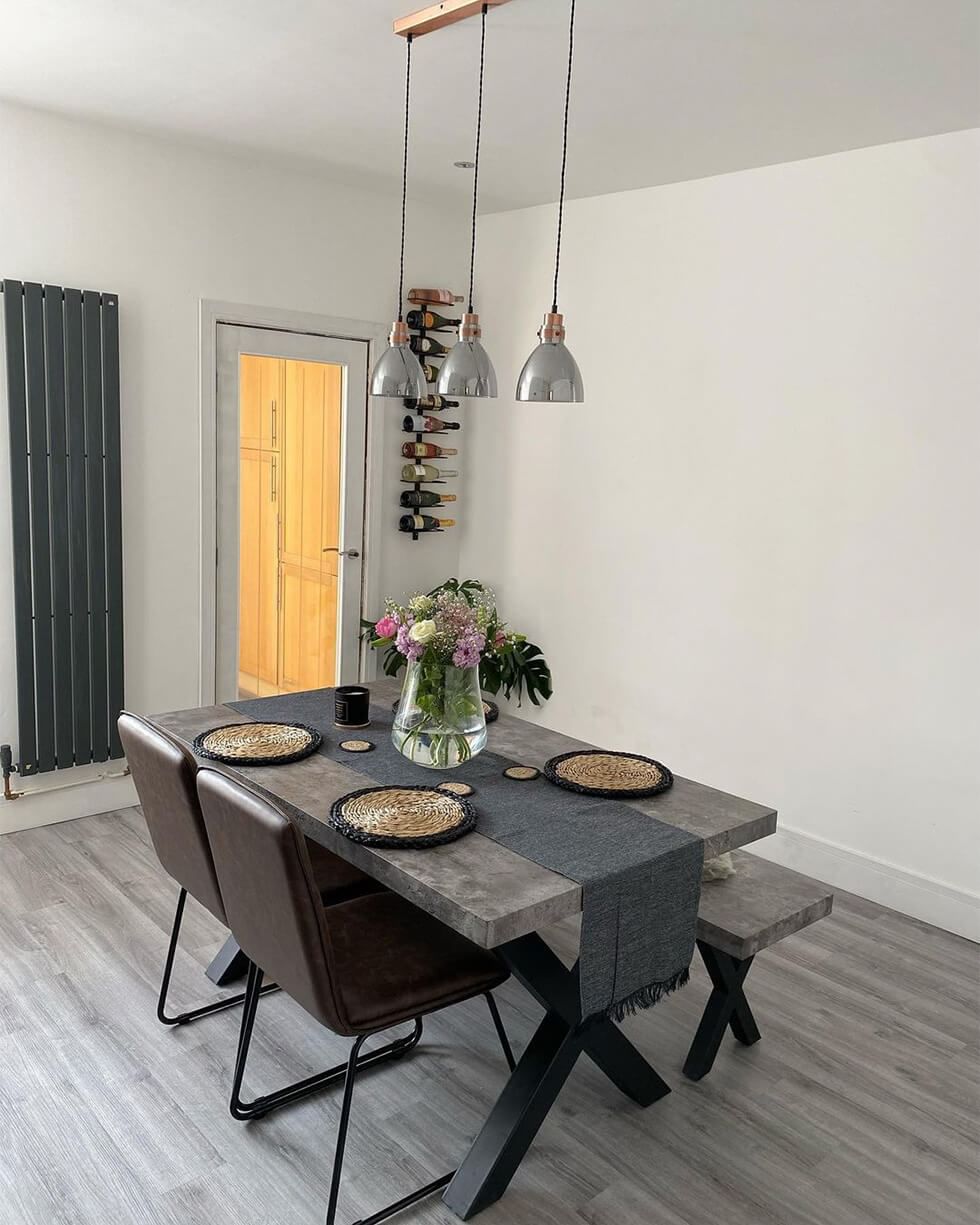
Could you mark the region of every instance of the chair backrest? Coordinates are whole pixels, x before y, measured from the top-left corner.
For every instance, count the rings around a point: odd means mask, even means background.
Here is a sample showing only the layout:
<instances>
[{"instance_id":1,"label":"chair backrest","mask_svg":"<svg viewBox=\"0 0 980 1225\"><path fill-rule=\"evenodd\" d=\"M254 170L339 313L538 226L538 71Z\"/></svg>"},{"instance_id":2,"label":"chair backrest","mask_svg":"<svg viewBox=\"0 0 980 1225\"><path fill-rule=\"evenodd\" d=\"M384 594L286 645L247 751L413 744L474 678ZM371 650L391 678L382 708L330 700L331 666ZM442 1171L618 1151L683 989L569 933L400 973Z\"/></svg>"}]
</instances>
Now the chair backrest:
<instances>
[{"instance_id":1,"label":"chair backrest","mask_svg":"<svg viewBox=\"0 0 980 1225\"><path fill-rule=\"evenodd\" d=\"M227 926L227 919L196 789L196 762L182 747L137 716L124 711L118 718L118 730L155 851L164 869L191 895Z\"/></svg>"},{"instance_id":2,"label":"chair backrest","mask_svg":"<svg viewBox=\"0 0 980 1225\"><path fill-rule=\"evenodd\" d=\"M216 771L204 768L197 773L198 793L230 926L245 954L320 1022L339 1034L351 1034L335 984L330 939L305 840L298 827L272 803Z\"/></svg>"}]
</instances>

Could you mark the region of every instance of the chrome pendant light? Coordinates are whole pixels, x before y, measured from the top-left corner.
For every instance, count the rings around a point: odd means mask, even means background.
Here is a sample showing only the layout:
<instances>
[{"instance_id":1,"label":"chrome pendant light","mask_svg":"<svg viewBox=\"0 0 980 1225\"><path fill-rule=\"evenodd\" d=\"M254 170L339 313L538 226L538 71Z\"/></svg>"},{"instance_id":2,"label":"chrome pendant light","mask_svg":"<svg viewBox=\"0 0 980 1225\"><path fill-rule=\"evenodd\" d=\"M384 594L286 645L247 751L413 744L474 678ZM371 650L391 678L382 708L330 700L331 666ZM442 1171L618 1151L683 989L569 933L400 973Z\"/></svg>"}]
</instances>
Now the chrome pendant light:
<instances>
[{"instance_id":1,"label":"chrome pendant light","mask_svg":"<svg viewBox=\"0 0 980 1225\"><path fill-rule=\"evenodd\" d=\"M497 379L492 363L481 342L481 330L479 316L473 310L473 292L477 221L479 158L480 154L487 4L481 8L481 32L478 97L473 178L473 194L468 305L459 325L459 338L443 362L437 381L437 391L443 395L469 397L492 398L497 397Z\"/></svg>"},{"instance_id":2,"label":"chrome pendant light","mask_svg":"<svg viewBox=\"0 0 980 1225\"><path fill-rule=\"evenodd\" d=\"M562 314L558 312L558 289L568 136L569 101L572 70L575 11L575 0L571 0L568 45L568 58L564 113L560 188L552 309L545 314L542 326L538 333L540 342L526 361L519 378L516 395L518 402L560 402L577 403L585 400L581 375L577 363L565 344L565 328Z\"/></svg>"},{"instance_id":3,"label":"chrome pendant light","mask_svg":"<svg viewBox=\"0 0 980 1225\"><path fill-rule=\"evenodd\" d=\"M380 397L420 399L426 395L426 383L422 366L409 344L409 332L403 318L404 265L407 189L407 167L409 135L412 34L408 34L407 40L402 191L398 295L395 320L392 325L388 347L375 365L371 378L371 394Z\"/></svg>"}]
</instances>

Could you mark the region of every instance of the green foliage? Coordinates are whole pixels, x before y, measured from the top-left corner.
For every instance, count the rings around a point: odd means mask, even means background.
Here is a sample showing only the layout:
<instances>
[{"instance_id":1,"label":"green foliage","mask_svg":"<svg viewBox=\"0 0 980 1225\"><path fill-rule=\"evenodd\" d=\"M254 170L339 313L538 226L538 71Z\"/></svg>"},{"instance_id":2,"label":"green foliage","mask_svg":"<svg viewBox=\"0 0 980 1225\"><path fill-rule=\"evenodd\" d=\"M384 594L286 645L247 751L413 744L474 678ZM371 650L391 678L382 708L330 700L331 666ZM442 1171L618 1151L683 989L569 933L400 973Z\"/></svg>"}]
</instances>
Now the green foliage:
<instances>
[{"instance_id":1,"label":"green foliage","mask_svg":"<svg viewBox=\"0 0 980 1225\"><path fill-rule=\"evenodd\" d=\"M515 693L520 706L525 692L532 704L539 705L553 695L551 671L538 646L526 640L505 644L504 648L488 650L481 661L480 669L481 687L486 693L497 694L502 688L507 701Z\"/></svg>"}]
</instances>

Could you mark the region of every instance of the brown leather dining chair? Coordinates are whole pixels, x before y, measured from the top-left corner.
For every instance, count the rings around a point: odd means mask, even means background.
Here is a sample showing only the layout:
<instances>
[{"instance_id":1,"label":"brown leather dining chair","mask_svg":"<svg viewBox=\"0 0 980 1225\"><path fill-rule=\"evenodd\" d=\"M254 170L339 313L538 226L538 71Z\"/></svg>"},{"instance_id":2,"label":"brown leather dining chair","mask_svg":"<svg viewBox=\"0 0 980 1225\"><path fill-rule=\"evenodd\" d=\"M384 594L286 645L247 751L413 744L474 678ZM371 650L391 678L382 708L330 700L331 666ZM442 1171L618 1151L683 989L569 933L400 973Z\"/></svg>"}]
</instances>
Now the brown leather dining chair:
<instances>
[{"instance_id":1,"label":"brown leather dining chair","mask_svg":"<svg viewBox=\"0 0 980 1225\"><path fill-rule=\"evenodd\" d=\"M118 717L118 729L156 855L165 871L179 884L179 892L157 1008L158 1019L165 1025L182 1025L244 1003L244 993L175 1015L167 1015L166 1003L187 895L191 895L227 928L228 921L195 788L197 764L189 752L137 716L125 711ZM328 903L380 888L372 879L324 848L312 844L310 848L317 888ZM266 993L278 989L272 983L265 989Z\"/></svg>"},{"instance_id":2,"label":"brown leather dining chair","mask_svg":"<svg viewBox=\"0 0 980 1225\"><path fill-rule=\"evenodd\" d=\"M298 829L275 805L214 770L200 769L197 786L221 892L235 934L251 963L243 1013L232 1106L242 1084L265 971L273 975L281 988L321 1024L338 1035L353 1038L344 1076L344 1091L326 1219L327 1225L334 1225L356 1074L382 1052L360 1053L370 1035L413 1021L412 1035L400 1041L414 1045L422 1034L422 1017L479 995L485 996L509 1068L515 1064L491 991L509 977L504 964L393 892L364 895L325 908L318 895L306 841ZM359 1225L374 1225L448 1184L452 1172L364 1219Z\"/></svg>"}]
</instances>

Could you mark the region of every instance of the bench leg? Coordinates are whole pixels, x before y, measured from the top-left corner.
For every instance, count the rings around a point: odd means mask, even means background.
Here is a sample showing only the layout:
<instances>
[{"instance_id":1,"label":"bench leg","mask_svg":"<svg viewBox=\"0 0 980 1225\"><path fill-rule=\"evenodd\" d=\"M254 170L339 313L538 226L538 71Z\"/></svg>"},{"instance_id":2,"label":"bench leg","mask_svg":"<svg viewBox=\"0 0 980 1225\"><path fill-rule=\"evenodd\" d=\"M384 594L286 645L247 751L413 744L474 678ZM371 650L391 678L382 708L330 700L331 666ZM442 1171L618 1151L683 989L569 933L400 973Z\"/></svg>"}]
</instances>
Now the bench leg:
<instances>
[{"instance_id":1,"label":"bench leg","mask_svg":"<svg viewBox=\"0 0 980 1225\"><path fill-rule=\"evenodd\" d=\"M758 1042L761 1036L743 990L743 985L752 961L751 957L741 961L701 941L697 945L712 982L712 990L683 1069L685 1075L690 1079L699 1080L710 1071L726 1029L730 1026L736 1039L745 1046Z\"/></svg>"}]
</instances>

